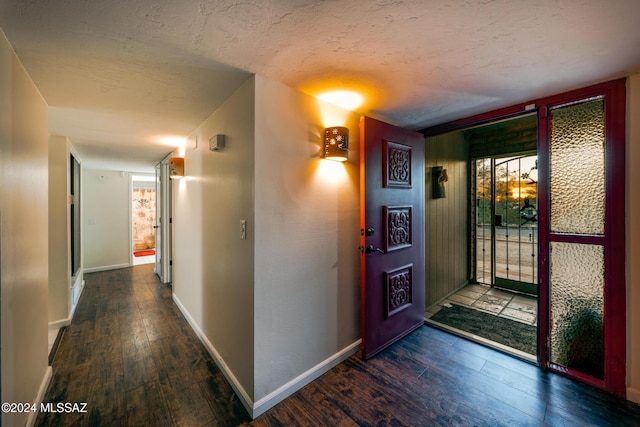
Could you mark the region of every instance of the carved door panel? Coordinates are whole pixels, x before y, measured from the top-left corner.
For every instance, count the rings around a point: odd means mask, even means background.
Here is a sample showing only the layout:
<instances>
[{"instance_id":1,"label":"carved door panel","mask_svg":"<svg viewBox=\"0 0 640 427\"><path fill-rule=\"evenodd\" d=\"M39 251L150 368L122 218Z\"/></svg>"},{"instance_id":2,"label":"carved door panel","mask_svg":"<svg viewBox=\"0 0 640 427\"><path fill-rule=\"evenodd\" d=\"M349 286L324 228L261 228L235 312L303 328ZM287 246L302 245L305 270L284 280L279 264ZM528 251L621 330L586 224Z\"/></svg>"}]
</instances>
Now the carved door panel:
<instances>
[{"instance_id":1,"label":"carved door panel","mask_svg":"<svg viewBox=\"0 0 640 427\"><path fill-rule=\"evenodd\" d=\"M370 357L423 324L425 307L424 236L424 138L421 134L396 127L364 116L360 121L361 179L361 280L363 357Z\"/></svg>"}]
</instances>

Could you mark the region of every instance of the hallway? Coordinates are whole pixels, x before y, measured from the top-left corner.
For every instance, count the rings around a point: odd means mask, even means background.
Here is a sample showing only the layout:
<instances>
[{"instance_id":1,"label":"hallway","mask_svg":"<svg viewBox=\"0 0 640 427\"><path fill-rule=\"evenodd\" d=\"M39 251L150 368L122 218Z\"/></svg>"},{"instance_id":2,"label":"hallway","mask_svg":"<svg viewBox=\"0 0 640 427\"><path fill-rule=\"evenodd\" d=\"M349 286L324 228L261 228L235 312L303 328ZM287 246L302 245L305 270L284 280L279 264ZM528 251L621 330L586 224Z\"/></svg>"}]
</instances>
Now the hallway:
<instances>
[{"instance_id":1,"label":"hallway","mask_svg":"<svg viewBox=\"0 0 640 427\"><path fill-rule=\"evenodd\" d=\"M72 323L65 331L53 365L54 375L43 402L87 402L86 414L40 414L35 425L75 425L186 426L223 425L234 426L249 420L246 412L219 370L172 300L170 288L160 283L153 272L154 263L129 268L86 274L86 285Z\"/></svg>"},{"instance_id":2,"label":"hallway","mask_svg":"<svg viewBox=\"0 0 640 427\"><path fill-rule=\"evenodd\" d=\"M228 383L172 301L170 288L160 283L153 273L153 264L88 274L85 287L74 320L64 334L53 365L53 379L42 402L86 403L87 413L40 413L37 426L117 425L136 426L230 426L243 425L270 426L302 426L439 425L517 426L563 425L628 426L640 424L640 407L555 374L546 373L532 365L479 345L429 327L423 327L377 356L365 362L356 354L252 422Z\"/></svg>"}]
</instances>

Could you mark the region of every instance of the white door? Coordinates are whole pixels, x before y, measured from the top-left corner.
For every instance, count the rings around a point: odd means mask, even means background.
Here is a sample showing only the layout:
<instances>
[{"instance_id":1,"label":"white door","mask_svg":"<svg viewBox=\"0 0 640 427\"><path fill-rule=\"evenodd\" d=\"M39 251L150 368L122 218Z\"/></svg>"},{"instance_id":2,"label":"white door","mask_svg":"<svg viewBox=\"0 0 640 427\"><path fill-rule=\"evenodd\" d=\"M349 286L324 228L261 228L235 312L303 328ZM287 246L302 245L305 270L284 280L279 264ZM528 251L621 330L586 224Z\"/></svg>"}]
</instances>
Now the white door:
<instances>
[{"instance_id":1,"label":"white door","mask_svg":"<svg viewBox=\"0 0 640 427\"><path fill-rule=\"evenodd\" d=\"M165 159L155 167L156 179L156 223L154 227L156 234L156 259L155 272L163 283L167 283L171 282L171 263L172 265L171 256L172 252L171 247L171 185L169 175L168 159Z\"/></svg>"},{"instance_id":2,"label":"white door","mask_svg":"<svg viewBox=\"0 0 640 427\"><path fill-rule=\"evenodd\" d=\"M162 262L163 254L163 244L162 231L160 225L162 222L162 205L164 201L164 196L162 190L162 177L161 164L157 164L155 168L156 201L156 221L154 226L155 232L155 239L156 257L155 272L164 283L163 276Z\"/></svg>"}]
</instances>

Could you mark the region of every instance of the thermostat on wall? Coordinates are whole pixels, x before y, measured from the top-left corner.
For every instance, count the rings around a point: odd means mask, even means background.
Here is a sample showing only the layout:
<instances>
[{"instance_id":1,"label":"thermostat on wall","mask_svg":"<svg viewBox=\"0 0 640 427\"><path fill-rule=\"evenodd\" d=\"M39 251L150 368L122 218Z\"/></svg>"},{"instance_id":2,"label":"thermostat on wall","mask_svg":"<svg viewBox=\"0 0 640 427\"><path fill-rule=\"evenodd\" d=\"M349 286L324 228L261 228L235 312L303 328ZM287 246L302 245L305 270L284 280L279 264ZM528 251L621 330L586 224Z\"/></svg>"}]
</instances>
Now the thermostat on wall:
<instances>
[{"instance_id":1,"label":"thermostat on wall","mask_svg":"<svg viewBox=\"0 0 640 427\"><path fill-rule=\"evenodd\" d=\"M219 134L210 138L209 143L209 149L212 151L218 151L224 148L225 142L225 138L223 134Z\"/></svg>"}]
</instances>

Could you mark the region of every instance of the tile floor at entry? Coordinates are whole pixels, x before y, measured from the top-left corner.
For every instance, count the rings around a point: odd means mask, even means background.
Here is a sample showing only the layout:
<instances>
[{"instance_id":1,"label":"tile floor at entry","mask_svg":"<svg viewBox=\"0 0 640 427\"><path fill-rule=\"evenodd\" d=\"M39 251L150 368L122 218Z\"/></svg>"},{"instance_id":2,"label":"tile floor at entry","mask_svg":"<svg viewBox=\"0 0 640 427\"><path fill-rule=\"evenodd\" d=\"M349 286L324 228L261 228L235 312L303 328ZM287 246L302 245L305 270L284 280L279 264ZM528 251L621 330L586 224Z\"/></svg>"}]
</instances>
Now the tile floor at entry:
<instances>
[{"instance_id":1,"label":"tile floor at entry","mask_svg":"<svg viewBox=\"0 0 640 427\"><path fill-rule=\"evenodd\" d=\"M505 290L493 288L487 285L475 284L471 284L464 287L437 304L427 309L426 318L429 318L439 311L442 307L448 304L458 304L472 308L512 320L532 325L537 325L537 298L522 294L511 292Z\"/></svg>"}]
</instances>

